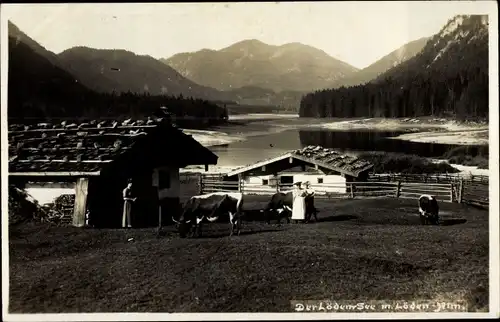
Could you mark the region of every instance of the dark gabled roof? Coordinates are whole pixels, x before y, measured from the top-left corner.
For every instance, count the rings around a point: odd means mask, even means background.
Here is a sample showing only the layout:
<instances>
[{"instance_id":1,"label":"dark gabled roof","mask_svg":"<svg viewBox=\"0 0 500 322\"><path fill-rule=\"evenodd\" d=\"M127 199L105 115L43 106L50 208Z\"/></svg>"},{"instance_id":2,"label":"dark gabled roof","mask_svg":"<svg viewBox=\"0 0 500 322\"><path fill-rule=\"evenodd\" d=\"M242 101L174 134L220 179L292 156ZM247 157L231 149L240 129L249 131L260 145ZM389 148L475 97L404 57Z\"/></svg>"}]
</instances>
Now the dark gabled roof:
<instances>
[{"instance_id":1,"label":"dark gabled roof","mask_svg":"<svg viewBox=\"0 0 500 322\"><path fill-rule=\"evenodd\" d=\"M195 164L217 164L217 156L203 146L189 135L184 134L181 130L174 127L161 118L149 118L135 120L129 119L122 122L109 120L101 121L91 121L83 123L71 123L66 121L59 123L40 123L36 125L10 124L8 136L9 144L9 172L15 173L64 172L94 172L98 172L138 144L144 138L160 128L165 130L168 135L161 135L161 141L166 140L162 147L171 144L176 149L180 146L187 147L196 157L186 161Z\"/></svg>"},{"instance_id":2,"label":"dark gabled roof","mask_svg":"<svg viewBox=\"0 0 500 322\"><path fill-rule=\"evenodd\" d=\"M356 157L342 154L332 149L325 148L318 146L308 146L306 147L292 152L293 157L324 167L328 169L351 175L357 176L361 173L372 168L373 164L366 160L360 159Z\"/></svg>"},{"instance_id":3,"label":"dark gabled roof","mask_svg":"<svg viewBox=\"0 0 500 322\"><path fill-rule=\"evenodd\" d=\"M273 158L266 159L253 164L236 169L227 173L227 176L232 176L244 173L266 165L281 161L288 158L292 158L317 166L330 170L356 177L361 173L372 168L373 164L368 161L357 158L353 156L344 155L332 149L325 148L318 146L307 146L305 148L291 151L277 156Z\"/></svg>"}]
</instances>

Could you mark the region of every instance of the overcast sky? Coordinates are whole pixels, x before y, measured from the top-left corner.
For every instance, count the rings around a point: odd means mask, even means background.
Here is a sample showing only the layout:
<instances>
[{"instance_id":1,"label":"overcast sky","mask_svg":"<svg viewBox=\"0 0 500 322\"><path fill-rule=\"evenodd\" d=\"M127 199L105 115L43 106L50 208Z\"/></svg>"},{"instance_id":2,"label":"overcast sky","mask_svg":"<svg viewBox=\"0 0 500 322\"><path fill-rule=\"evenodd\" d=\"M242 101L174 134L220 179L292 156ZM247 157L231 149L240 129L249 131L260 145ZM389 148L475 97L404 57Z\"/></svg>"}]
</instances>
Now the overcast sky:
<instances>
[{"instance_id":1,"label":"overcast sky","mask_svg":"<svg viewBox=\"0 0 500 322\"><path fill-rule=\"evenodd\" d=\"M2 5L3 14L23 31L47 49L57 53L77 45L97 48L124 49L158 58L167 58L179 52L197 51L204 48L220 49L245 39L258 39L268 44L279 45L290 42L298 42L316 47L337 58L359 68L364 68L390 52L410 41L437 33L446 22L456 14L485 13L491 12L492 3L482 2L429 1L425 2L371 2L340 2L224 3L92 4L32 4Z\"/></svg>"}]
</instances>

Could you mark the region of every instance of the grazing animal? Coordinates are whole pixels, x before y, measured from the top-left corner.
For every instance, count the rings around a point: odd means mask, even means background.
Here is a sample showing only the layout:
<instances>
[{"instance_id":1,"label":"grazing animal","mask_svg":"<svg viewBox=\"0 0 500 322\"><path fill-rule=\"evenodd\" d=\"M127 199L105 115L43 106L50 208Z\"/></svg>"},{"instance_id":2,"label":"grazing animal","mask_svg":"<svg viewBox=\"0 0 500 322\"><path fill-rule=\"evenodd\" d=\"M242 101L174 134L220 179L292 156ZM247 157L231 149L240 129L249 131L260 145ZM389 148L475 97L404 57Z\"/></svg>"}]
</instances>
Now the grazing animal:
<instances>
[{"instance_id":1,"label":"grazing animal","mask_svg":"<svg viewBox=\"0 0 500 322\"><path fill-rule=\"evenodd\" d=\"M305 221L306 223L310 221L310 220L313 215L316 223L318 221L317 214L319 212L317 208L315 208L314 203L314 196L306 196L305 200L306 206L306 217L305 215L306 220Z\"/></svg>"},{"instance_id":2,"label":"grazing animal","mask_svg":"<svg viewBox=\"0 0 500 322\"><path fill-rule=\"evenodd\" d=\"M215 222L222 216L228 214L231 225L231 231L229 236L232 236L236 227L237 235L240 235L243 198L243 193L235 193L216 192L212 193L206 194L191 197L186 203L182 213L178 221L174 219L172 220L177 223L180 236L182 238L193 231L200 237L201 235L201 225L203 221L208 222Z\"/></svg>"},{"instance_id":3,"label":"grazing animal","mask_svg":"<svg viewBox=\"0 0 500 322\"><path fill-rule=\"evenodd\" d=\"M421 195L418 202L419 204L419 212L421 223L424 225L431 223L432 224L439 225L439 207L437 201L435 197L430 195Z\"/></svg>"},{"instance_id":4,"label":"grazing animal","mask_svg":"<svg viewBox=\"0 0 500 322\"><path fill-rule=\"evenodd\" d=\"M285 193L279 192L272 195L271 199L264 210L261 210L264 214L267 222L269 225L272 217L277 217L278 224L281 224L281 220L284 216L289 224L292 213L293 197L292 191Z\"/></svg>"}]
</instances>

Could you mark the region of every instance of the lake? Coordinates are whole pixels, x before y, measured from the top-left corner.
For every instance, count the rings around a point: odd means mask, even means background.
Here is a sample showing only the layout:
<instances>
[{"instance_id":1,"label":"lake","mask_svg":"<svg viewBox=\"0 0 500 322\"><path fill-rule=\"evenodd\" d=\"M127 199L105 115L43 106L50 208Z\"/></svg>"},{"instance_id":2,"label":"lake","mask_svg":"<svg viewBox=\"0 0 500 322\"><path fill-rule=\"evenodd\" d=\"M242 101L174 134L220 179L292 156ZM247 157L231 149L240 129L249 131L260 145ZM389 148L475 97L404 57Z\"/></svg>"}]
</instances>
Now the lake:
<instances>
[{"instance_id":1,"label":"lake","mask_svg":"<svg viewBox=\"0 0 500 322\"><path fill-rule=\"evenodd\" d=\"M249 136L243 141L208 147L219 156L218 166L225 167L236 167L254 163L258 161L276 156L283 153L310 145L319 145L327 148L331 148L348 153L355 154L361 151L372 151L395 152L411 154L432 158L439 158L449 150L462 145L413 142L391 138L409 132L404 130L398 131L388 131L368 129L344 130L329 130L309 127L303 124L291 123L287 124L282 121L277 123L274 128L269 121L255 124L262 127L264 123L269 126L269 133ZM488 146L468 145L469 154L476 155L479 149L487 149ZM240 128L238 134L243 135L245 131ZM253 126L250 124L248 132Z\"/></svg>"}]
</instances>

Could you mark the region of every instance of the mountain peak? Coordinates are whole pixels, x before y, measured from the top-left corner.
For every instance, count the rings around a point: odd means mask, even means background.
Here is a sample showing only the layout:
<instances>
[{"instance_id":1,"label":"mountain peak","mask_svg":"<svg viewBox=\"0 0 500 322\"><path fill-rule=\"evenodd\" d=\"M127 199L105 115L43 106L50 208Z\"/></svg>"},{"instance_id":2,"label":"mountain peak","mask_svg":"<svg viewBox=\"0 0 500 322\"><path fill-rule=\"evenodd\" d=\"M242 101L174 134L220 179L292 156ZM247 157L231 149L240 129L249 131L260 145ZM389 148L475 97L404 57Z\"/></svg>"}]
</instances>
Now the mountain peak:
<instances>
[{"instance_id":1,"label":"mountain peak","mask_svg":"<svg viewBox=\"0 0 500 322\"><path fill-rule=\"evenodd\" d=\"M280 46L280 47L285 48L313 48L319 50L319 49L313 47L308 45L303 44L299 42L290 42L292 43L287 43Z\"/></svg>"},{"instance_id":2,"label":"mountain peak","mask_svg":"<svg viewBox=\"0 0 500 322\"><path fill-rule=\"evenodd\" d=\"M475 26L480 28L487 29L488 25L488 15L456 15L448 21L445 25L436 36L442 38L454 33L458 30L465 27L471 26Z\"/></svg>"},{"instance_id":3,"label":"mountain peak","mask_svg":"<svg viewBox=\"0 0 500 322\"><path fill-rule=\"evenodd\" d=\"M447 23L438 34L441 37L443 37L454 32L464 21L466 17L465 15L457 15L448 21Z\"/></svg>"},{"instance_id":4,"label":"mountain peak","mask_svg":"<svg viewBox=\"0 0 500 322\"><path fill-rule=\"evenodd\" d=\"M358 69L332 57L323 51L314 47L295 42L279 46L267 44L257 39L247 39L238 42L228 47L215 51L210 51L203 50L192 53L177 54L162 61L175 69L182 75L200 84L222 90L229 90L249 86L253 86L280 92L285 90L298 91L306 91L323 88L335 80L354 73Z\"/></svg>"},{"instance_id":5,"label":"mountain peak","mask_svg":"<svg viewBox=\"0 0 500 322\"><path fill-rule=\"evenodd\" d=\"M59 55L62 55L69 52L73 53L84 54L96 54L103 55L108 54L138 56L140 56L133 52L123 49L108 49L94 48L86 46L74 46L61 52Z\"/></svg>"},{"instance_id":6,"label":"mountain peak","mask_svg":"<svg viewBox=\"0 0 500 322\"><path fill-rule=\"evenodd\" d=\"M448 21L438 34L435 35L429 43L428 53L433 56L432 61L425 67L428 68L446 55L454 47L460 47L473 42L480 42L487 41L488 33L488 18L484 15L457 15Z\"/></svg>"},{"instance_id":7,"label":"mountain peak","mask_svg":"<svg viewBox=\"0 0 500 322\"><path fill-rule=\"evenodd\" d=\"M233 44L220 50L221 51L244 50L248 50L258 48L264 48L266 49L272 47L272 46L265 43L257 39L246 39Z\"/></svg>"}]
</instances>

